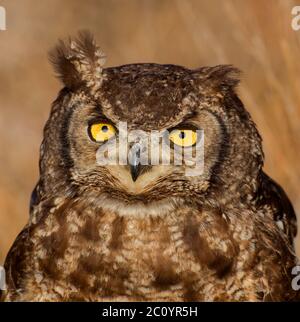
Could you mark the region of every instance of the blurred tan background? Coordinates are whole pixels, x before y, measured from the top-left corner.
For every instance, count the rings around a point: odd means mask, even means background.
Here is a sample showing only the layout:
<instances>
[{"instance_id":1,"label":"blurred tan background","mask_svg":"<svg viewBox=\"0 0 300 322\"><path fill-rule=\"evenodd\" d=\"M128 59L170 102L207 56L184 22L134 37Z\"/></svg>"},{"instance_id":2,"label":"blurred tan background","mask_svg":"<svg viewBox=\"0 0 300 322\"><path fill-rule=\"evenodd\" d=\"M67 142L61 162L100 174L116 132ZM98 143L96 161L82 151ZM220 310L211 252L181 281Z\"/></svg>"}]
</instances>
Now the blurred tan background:
<instances>
[{"instance_id":1,"label":"blurred tan background","mask_svg":"<svg viewBox=\"0 0 300 322\"><path fill-rule=\"evenodd\" d=\"M108 65L143 62L173 63L192 67L231 63L243 70L242 82L239 90L240 96L251 113L263 137L267 172L284 187L294 204L296 210L300 215L300 62L300 29L297 33L291 27L291 9L298 2L286 0L246 0L242 1L196 0L55 0L3 0L0 4L7 9L7 31L0 31L0 243L0 264L3 263L6 254L16 236L27 221L29 197L38 177L38 154L44 124L48 116L51 102L55 99L60 86L47 60L47 52L56 43L57 39L76 34L79 29L90 29L108 56Z\"/></svg>"}]
</instances>

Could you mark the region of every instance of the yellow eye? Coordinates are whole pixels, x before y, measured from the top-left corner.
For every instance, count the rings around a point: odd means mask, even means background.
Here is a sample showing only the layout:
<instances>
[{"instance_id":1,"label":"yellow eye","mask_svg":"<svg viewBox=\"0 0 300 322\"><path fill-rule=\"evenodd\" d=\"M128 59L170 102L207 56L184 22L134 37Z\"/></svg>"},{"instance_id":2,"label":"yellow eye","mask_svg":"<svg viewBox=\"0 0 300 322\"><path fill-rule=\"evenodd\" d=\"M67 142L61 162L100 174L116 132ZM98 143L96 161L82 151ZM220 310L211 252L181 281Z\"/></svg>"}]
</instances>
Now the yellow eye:
<instances>
[{"instance_id":1,"label":"yellow eye","mask_svg":"<svg viewBox=\"0 0 300 322\"><path fill-rule=\"evenodd\" d=\"M115 128L110 124L108 123L98 123L90 125L89 130L91 137L94 141L99 142L103 142L108 140L115 136L116 132Z\"/></svg>"},{"instance_id":2,"label":"yellow eye","mask_svg":"<svg viewBox=\"0 0 300 322\"><path fill-rule=\"evenodd\" d=\"M170 141L179 146L185 147L189 147L194 145L197 141L197 133L195 130L187 129L176 129L171 132L169 137Z\"/></svg>"}]
</instances>

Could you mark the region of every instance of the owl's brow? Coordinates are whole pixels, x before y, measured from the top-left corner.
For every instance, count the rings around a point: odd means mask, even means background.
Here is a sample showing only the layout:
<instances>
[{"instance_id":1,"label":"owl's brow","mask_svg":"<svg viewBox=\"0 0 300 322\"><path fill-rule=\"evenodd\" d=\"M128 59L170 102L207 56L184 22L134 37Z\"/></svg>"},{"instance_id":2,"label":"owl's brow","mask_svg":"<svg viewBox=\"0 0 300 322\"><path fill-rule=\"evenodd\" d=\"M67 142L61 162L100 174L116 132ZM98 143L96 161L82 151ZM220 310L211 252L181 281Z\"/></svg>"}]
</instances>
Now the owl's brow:
<instances>
[{"instance_id":1,"label":"owl's brow","mask_svg":"<svg viewBox=\"0 0 300 322\"><path fill-rule=\"evenodd\" d=\"M99 106L95 106L89 114L88 119L88 124L90 124L96 122L103 121L108 122L112 124L114 124L108 117L103 114L100 107Z\"/></svg>"},{"instance_id":2,"label":"owl's brow","mask_svg":"<svg viewBox=\"0 0 300 322\"><path fill-rule=\"evenodd\" d=\"M199 113L196 111L191 111L191 112L184 116L182 120L178 121L178 123L176 123L170 128L166 130L174 129L174 128L187 126L189 127L191 126L190 121L196 117Z\"/></svg>"},{"instance_id":3,"label":"owl's brow","mask_svg":"<svg viewBox=\"0 0 300 322\"><path fill-rule=\"evenodd\" d=\"M87 122L89 126L90 125L91 125L95 123L102 122L109 123L113 125L115 124L106 117L106 116L99 115L97 116L89 117Z\"/></svg>"}]
</instances>

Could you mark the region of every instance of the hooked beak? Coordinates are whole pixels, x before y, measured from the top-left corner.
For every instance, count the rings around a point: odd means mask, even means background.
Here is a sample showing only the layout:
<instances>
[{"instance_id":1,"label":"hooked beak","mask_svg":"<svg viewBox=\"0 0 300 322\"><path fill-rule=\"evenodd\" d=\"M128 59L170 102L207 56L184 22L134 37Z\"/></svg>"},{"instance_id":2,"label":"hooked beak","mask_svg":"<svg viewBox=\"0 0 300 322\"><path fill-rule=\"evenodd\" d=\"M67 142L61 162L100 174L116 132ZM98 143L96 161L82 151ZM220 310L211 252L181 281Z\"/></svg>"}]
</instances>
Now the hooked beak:
<instances>
[{"instance_id":1,"label":"hooked beak","mask_svg":"<svg viewBox=\"0 0 300 322\"><path fill-rule=\"evenodd\" d=\"M140 163L140 148L137 144L137 146L133 147L131 151L130 152L129 160L130 164L130 171L132 179L135 182L140 174L142 169L142 165Z\"/></svg>"},{"instance_id":2,"label":"hooked beak","mask_svg":"<svg viewBox=\"0 0 300 322\"><path fill-rule=\"evenodd\" d=\"M141 171L141 167L143 167L139 164L135 165L130 165L130 171L132 179L135 182L136 181Z\"/></svg>"}]
</instances>

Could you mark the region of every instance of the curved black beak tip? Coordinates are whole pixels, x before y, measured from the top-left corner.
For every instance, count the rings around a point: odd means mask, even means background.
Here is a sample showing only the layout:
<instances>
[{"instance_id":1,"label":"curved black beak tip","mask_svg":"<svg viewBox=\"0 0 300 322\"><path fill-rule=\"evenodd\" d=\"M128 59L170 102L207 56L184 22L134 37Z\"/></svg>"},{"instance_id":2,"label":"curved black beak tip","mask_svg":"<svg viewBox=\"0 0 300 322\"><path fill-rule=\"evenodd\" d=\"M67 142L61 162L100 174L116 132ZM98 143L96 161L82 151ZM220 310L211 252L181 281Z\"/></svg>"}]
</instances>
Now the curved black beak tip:
<instances>
[{"instance_id":1,"label":"curved black beak tip","mask_svg":"<svg viewBox=\"0 0 300 322\"><path fill-rule=\"evenodd\" d=\"M137 165L130 165L130 171L132 179L135 182L136 181L141 171L141 165L139 164L135 164Z\"/></svg>"}]
</instances>

